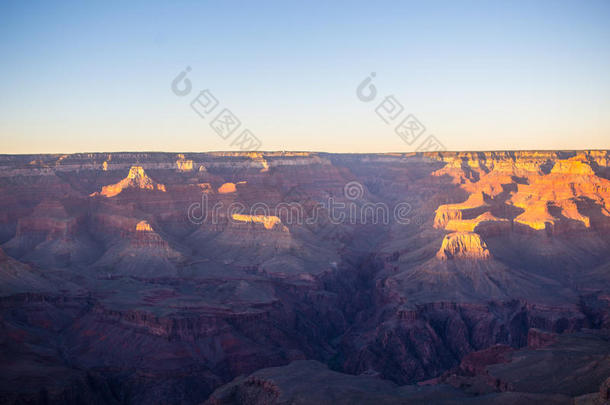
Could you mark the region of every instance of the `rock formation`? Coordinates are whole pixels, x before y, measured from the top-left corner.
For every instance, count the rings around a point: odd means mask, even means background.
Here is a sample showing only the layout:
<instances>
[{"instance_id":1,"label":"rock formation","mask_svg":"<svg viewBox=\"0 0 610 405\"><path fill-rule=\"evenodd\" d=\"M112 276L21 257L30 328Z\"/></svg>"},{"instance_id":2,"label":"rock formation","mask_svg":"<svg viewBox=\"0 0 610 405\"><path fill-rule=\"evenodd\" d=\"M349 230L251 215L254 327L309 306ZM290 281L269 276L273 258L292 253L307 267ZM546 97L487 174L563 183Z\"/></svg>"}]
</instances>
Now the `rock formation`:
<instances>
[{"instance_id":1,"label":"rock formation","mask_svg":"<svg viewBox=\"0 0 610 405\"><path fill-rule=\"evenodd\" d=\"M276 216L258 215L232 214L232 219L239 222L242 222L258 224L262 224L266 230L272 229L276 226L281 225L281 221L279 217ZM288 229L284 227L283 229Z\"/></svg>"},{"instance_id":2,"label":"rock formation","mask_svg":"<svg viewBox=\"0 0 610 405\"><path fill-rule=\"evenodd\" d=\"M236 190L236 186L234 183L230 182L229 182L221 185L218 189L218 193L223 194L234 193Z\"/></svg>"},{"instance_id":3,"label":"rock formation","mask_svg":"<svg viewBox=\"0 0 610 405\"><path fill-rule=\"evenodd\" d=\"M608 395L608 331L610 324L610 155L608 151L510 151L348 155L302 152L134 153L0 156L0 354L3 364L0 381L0 403L56 404L61 403L181 403L186 404L295 403L557 403L601 403ZM375 207L376 221L361 221L360 209ZM408 214L396 221L400 203L408 203ZM356 194L346 194L346 184L357 185ZM331 213L329 201L346 209Z\"/></svg>"},{"instance_id":4,"label":"rock formation","mask_svg":"<svg viewBox=\"0 0 610 405\"><path fill-rule=\"evenodd\" d=\"M488 259L490 254L486 244L477 233L471 232L453 232L453 233L446 235L443 240L442 245L437 255L440 260L463 259L470 259L475 260Z\"/></svg>"},{"instance_id":5,"label":"rock formation","mask_svg":"<svg viewBox=\"0 0 610 405\"><path fill-rule=\"evenodd\" d=\"M131 188L146 190L155 190L165 192L166 190L164 184L159 184L150 179L141 166L132 166L129 171L127 177L115 184L103 186L100 194L106 197L113 197L123 192L123 190Z\"/></svg>"}]
</instances>

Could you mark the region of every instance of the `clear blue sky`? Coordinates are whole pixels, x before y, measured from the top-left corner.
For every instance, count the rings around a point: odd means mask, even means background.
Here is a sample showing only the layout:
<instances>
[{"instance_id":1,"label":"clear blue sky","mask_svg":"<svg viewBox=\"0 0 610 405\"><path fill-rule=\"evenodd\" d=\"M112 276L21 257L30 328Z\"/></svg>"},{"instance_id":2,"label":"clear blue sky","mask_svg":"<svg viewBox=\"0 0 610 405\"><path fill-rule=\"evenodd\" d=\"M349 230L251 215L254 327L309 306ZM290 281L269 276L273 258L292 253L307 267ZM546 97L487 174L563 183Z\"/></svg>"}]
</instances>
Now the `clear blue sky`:
<instances>
[{"instance_id":1,"label":"clear blue sky","mask_svg":"<svg viewBox=\"0 0 610 405\"><path fill-rule=\"evenodd\" d=\"M237 149L221 138L188 105L200 90L210 89L220 102L218 109L229 108L262 142L262 150L305 150L358 152L413 151L417 145L407 145L373 112L378 101L391 94L406 107L404 113L413 113L447 148L452 150L610 148L610 0L594 1L377 1L355 2L331 1L246 1L104 2L1 1L0 6L0 153L104 151L137 150L194 151ZM170 91L170 82L188 65L194 92L180 98ZM356 87L372 71L379 97L367 104L356 98Z\"/></svg>"}]
</instances>

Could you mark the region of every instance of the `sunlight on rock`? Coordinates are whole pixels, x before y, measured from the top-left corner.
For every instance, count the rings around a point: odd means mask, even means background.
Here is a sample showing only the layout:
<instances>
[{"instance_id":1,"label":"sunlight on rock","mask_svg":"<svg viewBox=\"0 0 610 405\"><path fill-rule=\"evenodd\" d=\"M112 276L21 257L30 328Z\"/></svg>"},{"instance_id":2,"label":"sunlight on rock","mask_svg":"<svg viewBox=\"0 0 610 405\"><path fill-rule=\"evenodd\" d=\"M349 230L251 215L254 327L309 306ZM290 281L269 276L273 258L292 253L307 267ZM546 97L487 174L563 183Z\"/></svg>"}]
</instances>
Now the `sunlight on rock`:
<instances>
[{"instance_id":1,"label":"sunlight on rock","mask_svg":"<svg viewBox=\"0 0 610 405\"><path fill-rule=\"evenodd\" d=\"M153 191L153 190L165 192L166 190L165 185L154 182L145 172L141 166L132 166L127 176L127 177L115 184L104 186L99 194L108 197L113 197L119 194L124 190L130 188L149 190ZM99 193L94 193L91 195L96 195Z\"/></svg>"},{"instance_id":2,"label":"sunlight on rock","mask_svg":"<svg viewBox=\"0 0 610 405\"><path fill-rule=\"evenodd\" d=\"M232 193L236 192L236 187L235 183L232 183L228 182L230 183L225 183L221 185L222 186L218 188L218 193L223 194Z\"/></svg>"},{"instance_id":3,"label":"sunlight on rock","mask_svg":"<svg viewBox=\"0 0 610 405\"><path fill-rule=\"evenodd\" d=\"M136 226L136 231L141 232L152 232L153 230L149 223L147 221L141 220L143 221L138 222Z\"/></svg>"},{"instance_id":4,"label":"sunlight on rock","mask_svg":"<svg viewBox=\"0 0 610 405\"><path fill-rule=\"evenodd\" d=\"M265 229L273 229L276 224L281 224L280 218L276 216L254 215L236 214L232 215L233 220L244 222L259 223L264 225Z\"/></svg>"}]
</instances>

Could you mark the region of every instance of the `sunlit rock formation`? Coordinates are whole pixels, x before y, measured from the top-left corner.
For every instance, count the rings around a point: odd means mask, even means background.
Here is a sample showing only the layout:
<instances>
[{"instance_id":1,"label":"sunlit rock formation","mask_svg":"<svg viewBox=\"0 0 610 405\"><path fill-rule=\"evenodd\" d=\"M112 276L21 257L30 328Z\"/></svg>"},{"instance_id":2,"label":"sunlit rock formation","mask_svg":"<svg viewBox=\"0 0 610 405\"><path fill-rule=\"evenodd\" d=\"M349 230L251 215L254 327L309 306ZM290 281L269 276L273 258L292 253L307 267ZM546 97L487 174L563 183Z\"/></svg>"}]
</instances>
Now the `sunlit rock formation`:
<instances>
[{"instance_id":1,"label":"sunlit rock formation","mask_svg":"<svg viewBox=\"0 0 610 405\"><path fill-rule=\"evenodd\" d=\"M236 187L235 183L229 182L221 185L218 189L218 193L223 194L233 193L236 192Z\"/></svg>"},{"instance_id":2,"label":"sunlit rock formation","mask_svg":"<svg viewBox=\"0 0 610 405\"><path fill-rule=\"evenodd\" d=\"M232 216L233 220L241 222L254 223L258 223L263 225L265 229L272 229L276 226L281 224L281 220L276 216L256 215L234 214ZM284 227L284 229L288 229Z\"/></svg>"},{"instance_id":3,"label":"sunlit rock formation","mask_svg":"<svg viewBox=\"0 0 610 405\"><path fill-rule=\"evenodd\" d=\"M455 232L445 236L437 256L441 260L447 260L456 258L461 259L486 259L490 257L490 254L486 244L477 233L471 232Z\"/></svg>"},{"instance_id":4,"label":"sunlit rock formation","mask_svg":"<svg viewBox=\"0 0 610 405\"><path fill-rule=\"evenodd\" d=\"M499 218L489 212L486 212L472 219L453 219L448 221L445 225L445 229L449 231L466 232L476 232L482 234L491 234L489 233L499 234L503 232L509 232L511 228L509 219L503 218Z\"/></svg>"},{"instance_id":5,"label":"sunlit rock formation","mask_svg":"<svg viewBox=\"0 0 610 405\"><path fill-rule=\"evenodd\" d=\"M470 214L470 216L475 215L489 208L489 205L484 200L484 193L474 193L469 195L468 199L461 203L441 205L437 208L434 222L434 226L440 228L445 227L450 220L462 220L465 216Z\"/></svg>"},{"instance_id":6,"label":"sunlit rock formation","mask_svg":"<svg viewBox=\"0 0 610 405\"><path fill-rule=\"evenodd\" d=\"M137 223L136 227L136 231L139 232L153 232L153 230L149 223L145 221L141 221Z\"/></svg>"},{"instance_id":7,"label":"sunlit rock formation","mask_svg":"<svg viewBox=\"0 0 610 405\"><path fill-rule=\"evenodd\" d=\"M192 171L194 166L193 165L193 161L189 159L186 159L184 154L179 154L176 163L177 166L179 171L185 172Z\"/></svg>"},{"instance_id":8,"label":"sunlit rock formation","mask_svg":"<svg viewBox=\"0 0 610 405\"><path fill-rule=\"evenodd\" d=\"M182 259L182 255L174 249L170 245L147 221L143 220L137 222L133 228L128 228L126 232L122 232L119 238L108 239L108 248L102 257L93 264L99 271L114 275L129 275L139 277L167 277L176 275L176 264ZM137 221L118 218L120 224L119 227L123 229Z\"/></svg>"},{"instance_id":9,"label":"sunlit rock formation","mask_svg":"<svg viewBox=\"0 0 610 405\"><path fill-rule=\"evenodd\" d=\"M597 176L592 166L599 167L599 156L582 153L572 153L565 159L552 159L552 153L536 152L515 152L511 154L501 153L493 153L486 155L462 153L456 159L442 158L450 161L445 167L435 172L436 176L449 175L455 183L470 194L464 203L440 205L436 211L435 226L440 228L446 227L449 221L475 217L477 209L489 209L503 220L511 221L533 231L562 232L590 227L592 219L602 226L608 221L601 216L610 217L607 197L610 193L610 181L603 177ZM447 230L463 229L468 226L464 223L452 223ZM593 206L600 207L598 212Z\"/></svg>"},{"instance_id":10,"label":"sunlit rock formation","mask_svg":"<svg viewBox=\"0 0 610 405\"><path fill-rule=\"evenodd\" d=\"M132 166L129 171L127 177L115 184L104 186L99 194L108 197L113 197L130 188L134 189L151 190L166 192L165 185L154 182L145 172L142 166Z\"/></svg>"}]
</instances>

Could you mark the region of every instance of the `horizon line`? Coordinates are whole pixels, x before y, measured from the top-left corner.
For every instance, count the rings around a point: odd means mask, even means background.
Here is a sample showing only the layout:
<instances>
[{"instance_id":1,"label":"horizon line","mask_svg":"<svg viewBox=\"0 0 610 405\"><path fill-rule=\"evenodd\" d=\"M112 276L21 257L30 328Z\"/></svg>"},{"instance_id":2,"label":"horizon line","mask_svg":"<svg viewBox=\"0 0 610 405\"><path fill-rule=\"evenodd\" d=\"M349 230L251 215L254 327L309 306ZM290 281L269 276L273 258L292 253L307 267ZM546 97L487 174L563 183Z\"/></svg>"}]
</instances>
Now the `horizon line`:
<instances>
[{"instance_id":1,"label":"horizon line","mask_svg":"<svg viewBox=\"0 0 610 405\"><path fill-rule=\"evenodd\" d=\"M133 154L137 153L142 154L219 154L226 153L241 154L245 155L254 153L265 154L299 153L316 154L343 155L410 155L440 153L483 153L506 152L584 152L603 151L610 152L610 148L586 148L584 149L498 149L476 150L471 149L457 150L427 151L406 151L400 152L396 151L376 152L333 152L306 150L285 150L245 151L223 150L193 151L176 151L148 150L138 151L134 150L104 151L70 152L53 152L31 153L0 153L0 156L25 156L58 155L116 154Z\"/></svg>"}]
</instances>

